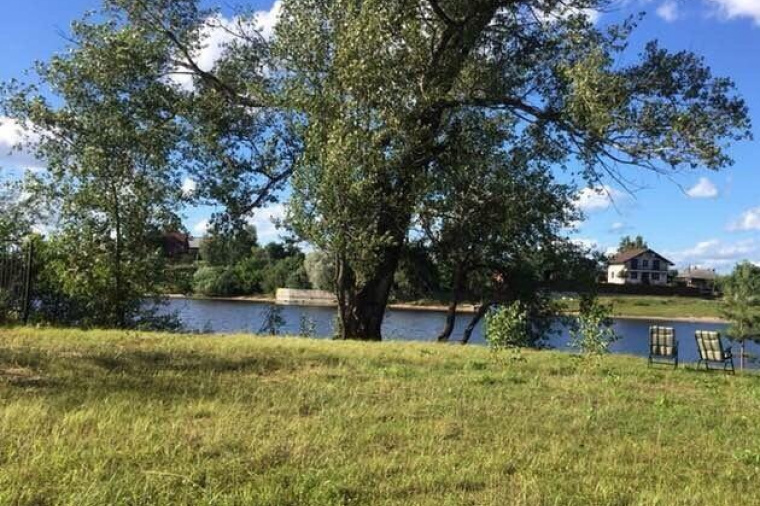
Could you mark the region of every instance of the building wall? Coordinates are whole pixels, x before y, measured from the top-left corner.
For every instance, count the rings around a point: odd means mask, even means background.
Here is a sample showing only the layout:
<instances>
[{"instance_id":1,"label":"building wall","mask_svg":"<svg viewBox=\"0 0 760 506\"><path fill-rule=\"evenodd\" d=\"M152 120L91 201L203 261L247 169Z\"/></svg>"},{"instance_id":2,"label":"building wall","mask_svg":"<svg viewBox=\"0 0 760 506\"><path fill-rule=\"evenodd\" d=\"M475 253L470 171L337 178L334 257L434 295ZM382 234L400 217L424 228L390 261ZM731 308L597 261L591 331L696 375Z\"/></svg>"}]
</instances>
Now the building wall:
<instances>
[{"instance_id":1,"label":"building wall","mask_svg":"<svg viewBox=\"0 0 760 506\"><path fill-rule=\"evenodd\" d=\"M608 270L607 282L611 284L619 284L621 285L626 284L627 279L620 274L625 271L625 265L609 265Z\"/></svg>"}]
</instances>

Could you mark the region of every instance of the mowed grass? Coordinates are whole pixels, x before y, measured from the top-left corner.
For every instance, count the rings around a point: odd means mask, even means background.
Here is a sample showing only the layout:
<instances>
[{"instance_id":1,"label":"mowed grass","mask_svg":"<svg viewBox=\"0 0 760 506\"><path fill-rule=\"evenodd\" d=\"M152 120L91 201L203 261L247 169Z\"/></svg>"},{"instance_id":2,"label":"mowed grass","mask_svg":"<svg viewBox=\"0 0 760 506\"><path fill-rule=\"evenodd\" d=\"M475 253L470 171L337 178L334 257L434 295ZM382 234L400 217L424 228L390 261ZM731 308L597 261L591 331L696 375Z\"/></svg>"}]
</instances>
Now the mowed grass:
<instances>
[{"instance_id":1,"label":"mowed grass","mask_svg":"<svg viewBox=\"0 0 760 506\"><path fill-rule=\"evenodd\" d=\"M617 296L603 295L599 297L601 302L612 305L613 313L616 316L675 318L709 318L714 319L721 318L721 301L717 299L706 299L690 297L666 296L635 296L621 295ZM578 311L578 299L565 299L564 303L566 311Z\"/></svg>"},{"instance_id":2,"label":"mowed grass","mask_svg":"<svg viewBox=\"0 0 760 506\"><path fill-rule=\"evenodd\" d=\"M684 369L647 369L644 359L611 355L596 366L560 352L523 352L524 361L494 360L486 348L448 345L387 343L370 344L242 336L184 336L104 331L0 329L0 504L145 505L193 504L286 505L396 504L401 505L743 505L760 503L757 488L760 478L760 378L754 375L727 376Z\"/></svg>"}]
</instances>

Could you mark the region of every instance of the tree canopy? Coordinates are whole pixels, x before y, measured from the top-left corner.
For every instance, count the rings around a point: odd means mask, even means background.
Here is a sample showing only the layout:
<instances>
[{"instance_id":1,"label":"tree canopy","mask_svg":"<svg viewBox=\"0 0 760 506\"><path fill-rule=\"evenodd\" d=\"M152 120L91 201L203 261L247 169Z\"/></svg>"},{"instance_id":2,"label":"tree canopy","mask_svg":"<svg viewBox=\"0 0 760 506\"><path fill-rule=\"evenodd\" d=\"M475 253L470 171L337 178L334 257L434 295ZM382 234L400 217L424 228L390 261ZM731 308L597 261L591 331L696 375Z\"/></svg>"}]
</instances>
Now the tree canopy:
<instances>
[{"instance_id":1,"label":"tree canopy","mask_svg":"<svg viewBox=\"0 0 760 506\"><path fill-rule=\"evenodd\" d=\"M640 234L634 238L632 238L629 236L624 236L620 241L618 248L618 253L622 253L630 250L639 249L645 249L649 247L647 242L643 238Z\"/></svg>"}]
</instances>

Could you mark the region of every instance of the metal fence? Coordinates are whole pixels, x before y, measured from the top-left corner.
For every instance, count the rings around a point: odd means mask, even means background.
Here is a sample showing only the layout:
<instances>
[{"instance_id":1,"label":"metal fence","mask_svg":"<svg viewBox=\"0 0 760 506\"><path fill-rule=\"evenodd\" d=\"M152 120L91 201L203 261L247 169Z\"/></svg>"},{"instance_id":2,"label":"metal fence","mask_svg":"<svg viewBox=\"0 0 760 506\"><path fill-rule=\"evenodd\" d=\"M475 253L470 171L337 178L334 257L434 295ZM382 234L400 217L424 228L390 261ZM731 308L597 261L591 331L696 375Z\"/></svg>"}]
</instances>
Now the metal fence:
<instances>
[{"instance_id":1,"label":"metal fence","mask_svg":"<svg viewBox=\"0 0 760 506\"><path fill-rule=\"evenodd\" d=\"M32 285L32 273L33 243L29 242L24 243L7 241L0 241L0 322L4 319L26 323L29 316Z\"/></svg>"}]
</instances>

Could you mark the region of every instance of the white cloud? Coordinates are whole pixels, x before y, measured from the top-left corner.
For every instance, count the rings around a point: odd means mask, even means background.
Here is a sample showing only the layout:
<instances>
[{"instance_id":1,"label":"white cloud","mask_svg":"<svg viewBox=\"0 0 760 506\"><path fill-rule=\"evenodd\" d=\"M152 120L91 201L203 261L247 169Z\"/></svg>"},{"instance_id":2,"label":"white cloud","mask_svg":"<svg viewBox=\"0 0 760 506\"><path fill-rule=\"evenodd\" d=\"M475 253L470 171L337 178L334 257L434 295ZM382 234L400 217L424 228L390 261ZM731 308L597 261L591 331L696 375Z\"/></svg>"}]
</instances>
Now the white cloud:
<instances>
[{"instance_id":1,"label":"white cloud","mask_svg":"<svg viewBox=\"0 0 760 506\"><path fill-rule=\"evenodd\" d=\"M578 193L576 197L576 205L578 209L584 212L591 212L603 210L609 208L618 201L624 199L625 195L618 190L606 185L595 188L585 188Z\"/></svg>"},{"instance_id":2,"label":"white cloud","mask_svg":"<svg viewBox=\"0 0 760 506\"><path fill-rule=\"evenodd\" d=\"M268 207L257 210L247 221L256 227L258 239L260 244L265 244L269 242L277 241L280 237L280 229L277 228L277 222L284 219L286 212L283 204L275 204Z\"/></svg>"},{"instance_id":3,"label":"white cloud","mask_svg":"<svg viewBox=\"0 0 760 506\"><path fill-rule=\"evenodd\" d=\"M739 219L729 225L729 230L736 231L760 230L760 207L754 207L743 212Z\"/></svg>"},{"instance_id":4,"label":"white cloud","mask_svg":"<svg viewBox=\"0 0 760 506\"><path fill-rule=\"evenodd\" d=\"M224 53L227 47L237 39L235 34L250 27L248 21L240 17L226 18L220 15L215 15L208 18L200 32L200 38L203 42L201 49L193 54L193 60L202 71L211 71ZM276 25L279 20L282 9L282 0L277 0L268 11L257 11L254 15L254 27L264 38L269 39L273 36ZM171 76L170 79L188 91L194 89L193 75L179 73Z\"/></svg>"},{"instance_id":5,"label":"white cloud","mask_svg":"<svg viewBox=\"0 0 760 506\"><path fill-rule=\"evenodd\" d=\"M696 198L713 198L717 197L719 192L717 188L709 179L705 177L701 177L696 185L695 185L686 192L689 197Z\"/></svg>"},{"instance_id":6,"label":"white cloud","mask_svg":"<svg viewBox=\"0 0 760 506\"><path fill-rule=\"evenodd\" d=\"M714 5L720 15L728 19L746 17L752 19L760 27L760 0L704 0Z\"/></svg>"},{"instance_id":7,"label":"white cloud","mask_svg":"<svg viewBox=\"0 0 760 506\"><path fill-rule=\"evenodd\" d=\"M35 133L26 128L17 121L11 118L0 116L0 167L32 169L38 169L43 167L43 164L30 153L16 150L19 143L28 140L33 142L38 137Z\"/></svg>"},{"instance_id":8,"label":"white cloud","mask_svg":"<svg viewBox=\"0 0 760 506\"><path fill-rule=\"evenodd\" d=\"M193 226L192 231L196 236L202 236L206 235L210 227L210 223L208 219L202 219L197 223Z\"/></svg>"},{"instance_id":9,"label":"white cloud","mask_svg":"<svg viewBox=\"0 0 760 506\"><path fill-rule=\"evenodd\" d=\"M184 196L188 197L193 195L197 189L197 183L191 178L188 177L183 180L182 187L182 192Z\"/></svg>"},{"instance_id":10,"label":"white cloud","mask_svg":"<svg viewBox=\"0 0 760 506\"><path fill-rule=\"evenodd\" d=\"M614 222L610 227L610 232L617 233L623 232L630 229L630 227L626 224L622 222Z\"/></svg>"},{"instance_id":11,"label":"white cloud","mask_svg":"<svg viewBox=\"0 0 760 506\"><path fill-rule=\"evenodd\" d=\"M678 19L679 13L678 5L675 0L665 0L656 10L657 15L663 19L668 22L672 22Z\"/></svg>"},{"instance_id":12,"label":"white cloud","mask_svg":"<svg viewBox=\"0 0 760 506\"><path fill-rule=\"evenodd\" d=\"M753 239L748 239L730 243L726 243L716 238L699 242L691 248L681 250L665 252L665 256L680 266L697 265L707 268L716 268L724 271L729 270L737 263L743 260L760 261L760 244Z\"/></svg>"},{"instance_id":13,"label":"white cloud","mask_svg":"<svg viewBox=\"0 0 760 506\"><path fill-rule=\"evenodd\" d=\"M276 25L279 21L282 11L282 0L276 0L269 11L258 11L256 14L256 22L257 28L266 39L269 39L273 36Z\"/></svg>"}]
</instances>

